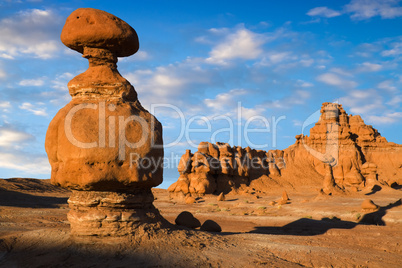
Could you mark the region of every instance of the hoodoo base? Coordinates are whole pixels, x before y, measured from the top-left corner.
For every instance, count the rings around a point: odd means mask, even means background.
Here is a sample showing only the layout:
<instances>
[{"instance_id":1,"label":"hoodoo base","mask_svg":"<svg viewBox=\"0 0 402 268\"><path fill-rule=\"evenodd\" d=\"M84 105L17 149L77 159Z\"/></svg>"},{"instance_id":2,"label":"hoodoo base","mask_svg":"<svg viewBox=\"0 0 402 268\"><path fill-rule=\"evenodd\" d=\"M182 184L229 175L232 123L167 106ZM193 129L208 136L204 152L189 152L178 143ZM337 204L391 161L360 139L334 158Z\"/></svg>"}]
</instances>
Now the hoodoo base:
<instances>
[{"instance_id":1,"label":"hoodoo base","mask_svg":"<svg viewBox=\"0 0 402 268\"><path fill-rule=\"evenodd\" d=\"M122 236L134 234L139 227L143 225L150 225L159 226L163 223L163 218L153 204L154 197L150 189L138 189L137 191L130 193L104 192L96 191L74 191L68 200L69 206L71 210L68 214L68 219L71 226L71 234L78 236Z\"/></svg>"}]
</instances>

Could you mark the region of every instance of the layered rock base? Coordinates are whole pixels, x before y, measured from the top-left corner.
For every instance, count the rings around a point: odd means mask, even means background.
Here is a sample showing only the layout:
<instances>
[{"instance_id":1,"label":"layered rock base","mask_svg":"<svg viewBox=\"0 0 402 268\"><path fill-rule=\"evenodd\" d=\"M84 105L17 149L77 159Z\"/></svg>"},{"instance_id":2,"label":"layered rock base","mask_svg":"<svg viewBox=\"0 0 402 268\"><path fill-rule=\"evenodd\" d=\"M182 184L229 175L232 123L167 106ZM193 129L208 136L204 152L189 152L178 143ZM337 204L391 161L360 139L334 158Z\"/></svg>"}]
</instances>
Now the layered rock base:
<instances>
[{"instance_id":1,"label":"layered rock base","mask_svg":"<svg viewBox=\"0 0 402 268\"><path fill-rule=\"evenodd\" d=\"M68 200L69 206L71 210L68 214L68 219L71 226L71 234L78 236L123 236L133 234L141 225L148 224L161 225L162 217L157 209L153 205L154 198L150 189L138 189L137 191L130 193L104 192L98 191L74 191Z\"/></svg>"}]
</instances>

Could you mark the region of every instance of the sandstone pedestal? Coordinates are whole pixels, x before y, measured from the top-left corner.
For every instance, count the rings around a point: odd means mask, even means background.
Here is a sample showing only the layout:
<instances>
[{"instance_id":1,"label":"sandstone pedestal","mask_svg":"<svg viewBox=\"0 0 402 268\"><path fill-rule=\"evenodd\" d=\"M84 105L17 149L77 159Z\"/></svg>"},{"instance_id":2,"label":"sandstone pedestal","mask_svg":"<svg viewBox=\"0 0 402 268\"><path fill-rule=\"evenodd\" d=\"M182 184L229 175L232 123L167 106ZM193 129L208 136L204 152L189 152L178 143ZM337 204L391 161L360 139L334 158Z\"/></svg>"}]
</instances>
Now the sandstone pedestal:
<instances>
[{"instance_id":1,"label":"sandstone pedestal","mask_svg":"<svg viewBox=\"0 0 402 268\"><path fill-rule=\"evenodd\" d=\"M68 214L68 219L71 226L71 232L73 235L86 236L123 236L133 234L139 226L152 224L156 227L160 227L162 219L158 210L153 205L153 193L149 190L139 190L132 193L103 192L97 191L74 191L68 201L71 210Z\"/></svg>"},{"instance_id":2,"label":"sandstone pedestal","mask_svg":"<svg viewBox=\"0 0 402 268\"><path fill-rule=\"evenodd\" d=\"M58 112L50 124L47 133L45 146L52 169L51 183L74 191L68 202L71 209L68 215L72 235L87 236L121 236L135 233L139 226L146 225L158 227L162 224L163 219L153 205L153 195L150 189L160 184L163 179L163 150L162 127L159 121L142 106L133 87L117 70L118 57L125 57L136 53L139 47L138 35L127 23L107 12L90 8L80 8L72 13L67 19L61 35L62 42L68 47L82 54L89 62L89 68L71 80L68 85L72 100Z\"/></svg>"}]
</instances>

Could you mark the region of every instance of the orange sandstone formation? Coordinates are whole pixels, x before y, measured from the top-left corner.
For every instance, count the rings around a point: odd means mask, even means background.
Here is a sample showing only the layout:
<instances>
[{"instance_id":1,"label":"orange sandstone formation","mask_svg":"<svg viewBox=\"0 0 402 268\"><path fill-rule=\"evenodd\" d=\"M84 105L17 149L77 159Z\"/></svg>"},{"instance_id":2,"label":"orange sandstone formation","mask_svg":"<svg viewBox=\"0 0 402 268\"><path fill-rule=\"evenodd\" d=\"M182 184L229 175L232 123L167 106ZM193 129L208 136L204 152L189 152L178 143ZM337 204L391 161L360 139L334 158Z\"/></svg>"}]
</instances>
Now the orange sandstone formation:
<instances>
[{"instance_id":1,"label":"orange sandstone formation","mask_svg":"<svg viewBox=\"0 0 402 268\"><path fill-rule=\"evenodd\" d=\"M280 170L284 168L283 157L283 152L279 151L273 151L265 152L261 150L254 150L250 148L232 147L226 143L221 143L213 144L206 142L200 143L196 153L192 154L190 150L186 150L179 163L178 168L180 175L178 181L170 186L168 190L172 193L195 194L227 193L235 189L243 188L249 186L252 181L266 177L270 174L273 177L278 178L282 175Z\"/></svg>"},{"instance_id":2,"label":"orange sandstone formation","mask_svg":"<svg viewBox=\"0 0 402 268\"><path fill-rule=\"evenodd\" d=\"M366 199L362 202L361 207L364 210L375 210L379 208L379 206L374 203L371 199Z\"/></svg>"},{"instance_id":3,"label":"orange sandstone formation","mask_svg":"<svg viewBox=\"0 0 402 268\"><path fill-rule=\"evenodd\" d=\"M73 12L67 19L61 35L61 40L66 46L79 52L89 61L89 69L72 79L67 85L73 100L60 110L51 122L47 132L45 146L52 169L51 182L56 185L73 190L69 202L71 210L68 215L73 234L80 235L118 236L132 233L142 224L160 224L161 216L152 203L154 199L150 188L161 184L163 177L163 151L162 126L154 116L144 109L137 98L137 94L132 85L120 75L117 69L117 57L129 56L137 52L139 45L137 34L126 22L104 11L88 8L80 8Z\"/></svg>"},{"instance_id":4,"label":"orange sandstone formation","mask_svg":"<svg viewBox=\"0 0 402 268\"><path fill-rule=\"evenodd\" d=\"M388 141L373 127L364 123L360 116L348 115L340 104L330 103L323 103L320 119L310 131L310 136L302 135L296 135L296 143L284 150L272 150L267 152L250 148L232 147L224 143L213 144L206 142L201 142L197 151L193 155L189 149L182 157L178 167L180 175L178 181L171 185L168 189L173 196L180 193L205 194L228 192L232 190L247 192L251 188L261 191L268 191L274 187L302 188L321 185L323 193L330 194L350 188L356 189L371 188L378 183L390 186L397 184L402 185L402 146Z\"/></svg>"},{"instance_id":5,"label":"orange sandstone formation","mask_svg":"<svg viewBox=\"0 0 402 268\"><path fill-rule=\"evenodd\" d=\"M380 183L390 186L394 184L402 184L402 146L391 142L387 142L386 138L382 137L379 132L370 125L366 125L359 115L348 115L340 104L330 103L324 103L321 110L321 116L319 120L310 131L310 136L300 135L296 136L296 143L285 150L287 164L290 166L299 162L302 158L310 164L321 176L328 177L332 174L335 185L340 188L351 187L356 187L360 188L372 186L376 183Z\"/></svg>"}]
</instances>

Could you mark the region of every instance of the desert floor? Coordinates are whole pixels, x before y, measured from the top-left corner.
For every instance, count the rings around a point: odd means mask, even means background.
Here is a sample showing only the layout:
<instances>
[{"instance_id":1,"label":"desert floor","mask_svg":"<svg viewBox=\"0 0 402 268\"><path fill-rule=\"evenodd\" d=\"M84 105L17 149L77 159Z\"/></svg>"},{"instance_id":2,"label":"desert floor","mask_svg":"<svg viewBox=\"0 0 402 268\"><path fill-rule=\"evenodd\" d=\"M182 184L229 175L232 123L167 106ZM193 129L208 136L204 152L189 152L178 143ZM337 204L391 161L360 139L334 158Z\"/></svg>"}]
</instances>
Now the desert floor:
<instances>
[{"instance_id":1,"label":"desert floor","mask_svg":"<svg viewBox=\"0 0 402 268\"><path fill-rule=\"evenodd\" d=\"M144 230L132 237L116 238L70 238L67 216L68 209L67 200L70 192L50 185L48 181L31 179L0 180L0 267L7 267L256 267L260 266L277 267L401 267L402 259L402 206L399 200L402 196L402 189L382 188L372 192L360 192L337 196L328 196L318 195L318 189L307 188L296 192L286 188L290 199L289 204L279 205L269 205L270 201L281 199L282 191L277 191L267 194L250 193L245 195L226 195L226 201L218 201L216 196L205 196L193 204L185 204L182 200L170 199L167 191L162 189L154 189L155 200L154 204L171 224L181 211L190 211L202 222L210 218L222 227L222 233L211 233L172 226L162 230ZM360 206L363 200L369 198L381 207L376 211L363 211Z\"/></svg>"}]
</instances>

